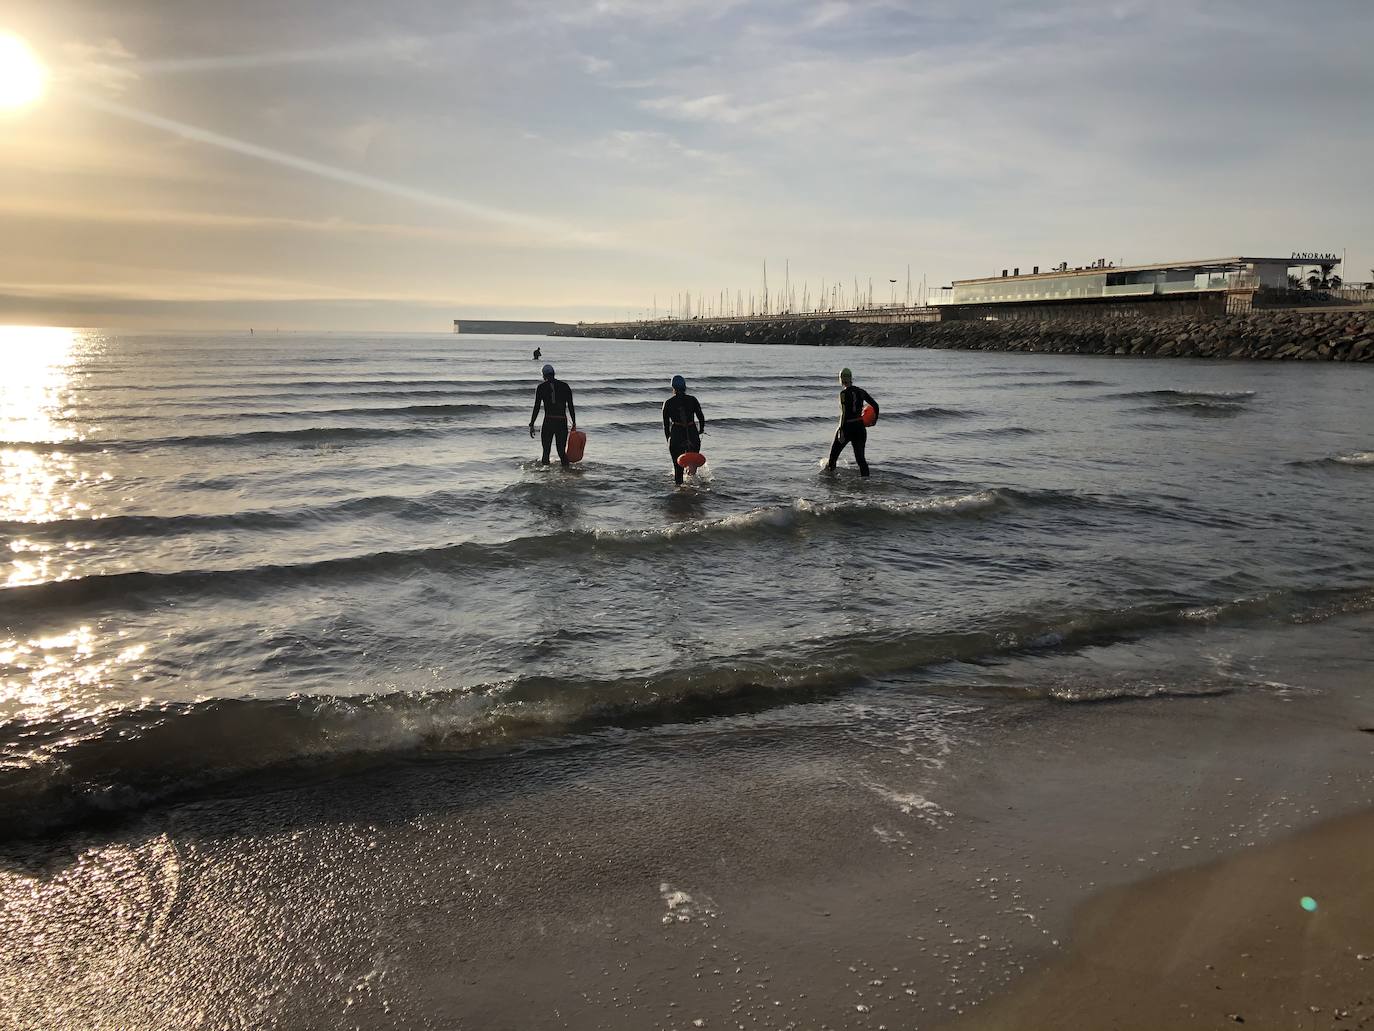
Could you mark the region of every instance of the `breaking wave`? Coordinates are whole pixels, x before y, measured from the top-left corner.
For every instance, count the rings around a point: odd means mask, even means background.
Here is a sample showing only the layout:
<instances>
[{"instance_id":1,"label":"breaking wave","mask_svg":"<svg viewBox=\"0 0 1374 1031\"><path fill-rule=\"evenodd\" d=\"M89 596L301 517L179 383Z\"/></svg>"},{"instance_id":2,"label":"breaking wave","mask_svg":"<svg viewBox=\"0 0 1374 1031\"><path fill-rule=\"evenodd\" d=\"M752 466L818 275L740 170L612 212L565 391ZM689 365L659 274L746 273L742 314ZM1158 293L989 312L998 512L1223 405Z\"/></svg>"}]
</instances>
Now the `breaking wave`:
<instances>
[{"instance_id":1,"label":"breaking wave","mask_svg":"<svg viewBox=\"0 0 1374 1031\"><path fill-rule=\"evenodd\" d=\"M851 688L861 682L953 662L977 662L1005 654L1069 649L1202 624L1272 621L1307 622L1374 608L1374 588L1341 591L1278 592L1201 606L1157 605L1038 614L1012 613L979 621L979 626L926 632L895 629L794 641L784 655L746 654L611 679L516 677L471 688L382 694L162 702L100 712L19 719L0 726L0 837L26 836L98 814L134 811L159 801L193 799L241 777L290 769L324 775L417 753L448 753L618 725L660 722L747 705L768 705ZM1078 702L1197 694L1197 685L1141 680L1087 693L1050 684L1011 689L1012 696Z\"/></svg>"}]
</instances>

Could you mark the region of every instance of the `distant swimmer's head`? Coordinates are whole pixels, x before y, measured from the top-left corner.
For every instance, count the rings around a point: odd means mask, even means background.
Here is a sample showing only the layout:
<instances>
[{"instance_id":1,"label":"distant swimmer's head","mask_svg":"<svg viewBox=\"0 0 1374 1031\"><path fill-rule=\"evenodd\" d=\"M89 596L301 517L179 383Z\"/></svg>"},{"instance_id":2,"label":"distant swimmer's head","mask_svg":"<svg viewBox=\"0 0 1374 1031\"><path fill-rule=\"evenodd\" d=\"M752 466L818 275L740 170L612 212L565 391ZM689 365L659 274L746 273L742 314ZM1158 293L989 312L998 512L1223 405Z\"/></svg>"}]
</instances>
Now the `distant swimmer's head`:
<instances>
[{"instance_id":1,"label":"distant swimmer's head","mask_svg":"<svg viewBox=\"0 0 1374 1031\"><path fill-rule=\"evenodd\" d=\"M552 364L545 364L542 368L542 374L544 379L548 380L554 378L555 374L555 370Z\"/></svg>"},{"instance_id":2,"label":"distant swimmer's head","mask_svg":"<svg viewBox=\"0 0 1374 1031\"><path fill-rule=\"evenodd\" d=\"M679 375L675 375L672 379L671 384L673 390L677 393L685 393L686 389L686 382L683 376Z\"/></svg>"},{"instance_id":3,"label":"distant swimmer's head","mask_svg":"<svg viewBox=\"0 0 1374 1031\"><path fill-rule=\"evenodd\" d=\"M853 375L851 370L847 367L841 370L839 377L841 383L847 386L852 384Z\"/></svg>"}]
</instances>

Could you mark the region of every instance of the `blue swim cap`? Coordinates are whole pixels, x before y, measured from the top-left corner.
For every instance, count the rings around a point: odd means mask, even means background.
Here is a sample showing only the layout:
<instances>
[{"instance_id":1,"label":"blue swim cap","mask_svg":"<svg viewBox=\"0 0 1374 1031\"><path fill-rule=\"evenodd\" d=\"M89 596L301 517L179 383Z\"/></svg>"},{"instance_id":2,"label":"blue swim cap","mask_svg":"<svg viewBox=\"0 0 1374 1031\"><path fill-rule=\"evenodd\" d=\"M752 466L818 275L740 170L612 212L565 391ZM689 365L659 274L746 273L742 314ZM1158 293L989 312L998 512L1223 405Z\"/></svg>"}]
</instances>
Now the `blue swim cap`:
<instances>
[{"instance_id":1,"label":"blue swim cap","mask_svg":"<svg viewBox=\"0 0 1374 1031\"><path fill-rule=\"evenodd\" d=\"M545 379L553 378L555 374L555 370L552 364L545 364L542 368L542 374Z\"/></svg>"},{"instance_id":2,"label":"blue swim cap","mask_svg":"<svg viewBox=\"0 0 1374 1031\"><path fill-rule=\"evenodd\" d=\"M671 385L674 391L681 392L685 392L686 386L686 382L683 376L679 375L676 375L672 378Z\"/></svg>"}]
</instances>

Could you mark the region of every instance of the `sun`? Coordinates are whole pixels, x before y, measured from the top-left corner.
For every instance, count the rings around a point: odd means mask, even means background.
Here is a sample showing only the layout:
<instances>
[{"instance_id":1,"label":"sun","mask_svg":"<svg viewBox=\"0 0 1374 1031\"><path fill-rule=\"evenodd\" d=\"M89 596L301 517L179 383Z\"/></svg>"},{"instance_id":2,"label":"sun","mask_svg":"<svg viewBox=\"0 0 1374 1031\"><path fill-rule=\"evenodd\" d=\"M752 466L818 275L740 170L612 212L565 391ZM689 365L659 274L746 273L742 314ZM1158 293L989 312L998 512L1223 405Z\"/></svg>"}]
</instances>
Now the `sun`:
<instances>
[{"instance_id":1,"label":"sun","mask_svg":"<svg viewBox=\"0 0 1374 1031\"><path fill-rule=\"evenodd\" d=\"M38 100L43 93L47 78L46 69L30 47L20 38L12 34L0 32L0 111L22 108Z\"/></svg>"}]
</instances>

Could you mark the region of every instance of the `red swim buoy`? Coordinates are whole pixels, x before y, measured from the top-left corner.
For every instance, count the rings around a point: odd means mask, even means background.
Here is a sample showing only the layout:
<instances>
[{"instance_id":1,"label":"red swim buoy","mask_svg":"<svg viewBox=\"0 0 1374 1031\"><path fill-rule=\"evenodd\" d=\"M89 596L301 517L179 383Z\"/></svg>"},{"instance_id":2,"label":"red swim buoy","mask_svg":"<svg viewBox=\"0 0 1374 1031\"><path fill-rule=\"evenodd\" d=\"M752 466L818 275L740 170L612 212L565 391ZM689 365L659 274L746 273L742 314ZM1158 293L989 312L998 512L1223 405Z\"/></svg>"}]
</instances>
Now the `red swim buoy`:
<instances>
[{"instance_id":1,"label":"red swim buoy","mask_svg":"<svg viewBox=\"0 0 1374 1031\"><path fill-rule=\"evenodd\" d=\"M586 443L586 435L583 431L575 429L570 431L565 448L566 459L571 463L576 463L583 460Z\"/></svg>"},{"instance_id":2,"label":"red swim buoy","mask_svg":"<svg viewBox=\"0 0 1374 1031\"><path fill-rule=\"evenodd\" d=\"M872 427L876 423L878 416L877 410L870 404L865 403L861 416L863 424L867 427Z\"/></svg>"},{"instance_id":3,"label":"red swim buoy","mask_svg":"<svg viewBox=\"0 0 1374 1031\"><path fill-rule=\"evenodd\" d=\"M687 452L678 456L677 460L677 465L684 469L693 470L702 466L706 463L706 459L704 455L698 452Z\"/></svg>"}]
</instances>

